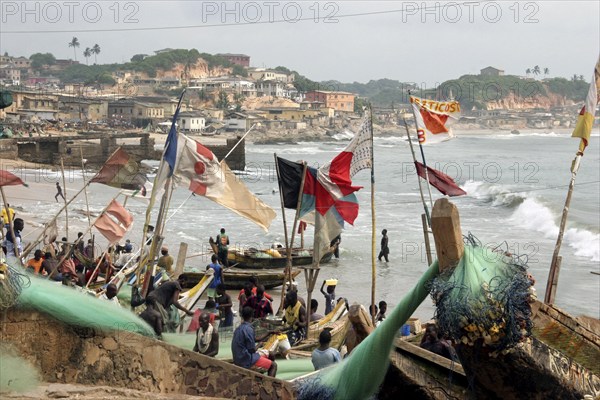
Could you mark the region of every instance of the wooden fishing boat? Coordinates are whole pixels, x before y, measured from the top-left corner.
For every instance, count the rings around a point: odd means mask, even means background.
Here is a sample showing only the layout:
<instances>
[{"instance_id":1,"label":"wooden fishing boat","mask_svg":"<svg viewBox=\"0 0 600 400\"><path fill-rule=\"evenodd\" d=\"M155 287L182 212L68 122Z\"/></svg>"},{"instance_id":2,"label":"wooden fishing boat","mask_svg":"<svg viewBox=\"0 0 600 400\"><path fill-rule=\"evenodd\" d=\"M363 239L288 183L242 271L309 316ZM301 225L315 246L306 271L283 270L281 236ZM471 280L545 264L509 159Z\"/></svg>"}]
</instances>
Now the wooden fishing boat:
<instances>
[{"instance_id":1,"label":"wooden fishing boat","mask_svg":"<svg viewBox=\"0 0 600 400\"><path fill-rule=\"evenodd\" d=\"M250 277L255 276L258 280L259 284L263 285L267 289L271 289L282 285L286 277L284 270L272 270L264 269L258 270L240 269L236 267L232 267L224 270L224 282L226 289L242 289L248 281ZM184 279L183 288L190 288L197 284L205 275L205 272L188 272L180 275L180 278ZM292 269L292 277L294 278L302 272L298 269Z\"/></svg>"},{"instance_id":2,"label":"wooden fishing boat","mask_svg":"<svg viewBox=\"0 0 600 400\"><path fill-rule=\"evenodd\" d=\"M254 249L256 248L240 249L230 248L228 252L228 260L230 265L236 264L236 268L251 269L282 269L286 267L287 263L287 259L285 255L285 249ZM292 266L308 265L312 263L313 254L312 249L293 248L292 251ZM322 258L320 262L322 264L330 262L332 258L335 247L332 247ZM213 238L209 238L209 242L214 253L217 254L217 246Z\"/></svg>"},{"instance_id":3,"label":"wooden fishing boat","mask_svg":"<svg viewBox=\"0 0 600 400\"><path fill-rule=\"evenodd\" d=\"M519 345L506 354L493 358L485 354L485 348L464 346L457 346L457 352L467 375L474 380L475 397L490 398L547 398L580 399L587 395L600 396L600 335L590 328L590 324L581 322L559 309L536 301L532 306L533 336L531 341Z\"/></svg>"}]
</instances>

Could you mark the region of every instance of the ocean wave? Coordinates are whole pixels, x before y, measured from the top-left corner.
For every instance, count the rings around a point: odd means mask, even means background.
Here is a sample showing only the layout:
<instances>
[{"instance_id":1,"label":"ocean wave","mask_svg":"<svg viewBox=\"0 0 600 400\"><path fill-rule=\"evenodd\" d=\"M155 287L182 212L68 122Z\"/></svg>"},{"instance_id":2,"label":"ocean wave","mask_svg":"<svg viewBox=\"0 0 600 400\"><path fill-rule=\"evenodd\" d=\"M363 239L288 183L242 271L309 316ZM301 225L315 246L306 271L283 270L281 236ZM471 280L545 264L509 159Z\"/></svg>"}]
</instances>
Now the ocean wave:
<instances>
[{"instance_id":1,"label":"ocean wave","mask_svg":"<svg viewBox=\"0 0 600 400\"><path fill-rule=\"evenodd\" d=\"M346 129L342 132L331 135L329 136L333 139L337 141L345 141L350 140L354 138L354 133Z\"/></svg>"},{"instance_id":2,"label":"ocean wave","mask_svg":"<svg viewBox=\"0 0 600 400\"><path fill-rule=\"evenodd\" d=\"M484 182L468 180L462 187L469 196L489 203L493 206L504 206L510 208L520 205L526 198L526 192L515 192L509 187L505 185L492 184Z\"/></svg>"},{"instance_id":3,"label":"ocean wave","mask_svg":"<svg viewBox=\"0 0 600 400\"><path fill-rule=\"evenodd\" d=\"M534 198L526 198L522 203L515 211L511 217L512 221L517 223L521 227L542 233L547 238L556 238L559 231L559 227L556 222L557 218L550 209ZM585 229L579 228L569 228L564 232L563 242L567 245L575 250L574 254L577 256L588 258L595 262L600 261L600 234L591 232Z\"/></svg>"},{"instance_id":4,"label":"ocean wave","mask_svg":"<svg viewBox=\"0 0 600 400\"><path fill-rule=\"evenodd\" d=\"M247 153L264 154L273 154L275 151L278 155L287 154L304 154L327 153L335 152L336 151L324 149L316 146L312 142L310 146L304 145L300 145L302 143L298 143L299 145L290 145L288 142L287 144L275 145L257 145L247 146L246 149Z\"/></svg>"}]
</instances>

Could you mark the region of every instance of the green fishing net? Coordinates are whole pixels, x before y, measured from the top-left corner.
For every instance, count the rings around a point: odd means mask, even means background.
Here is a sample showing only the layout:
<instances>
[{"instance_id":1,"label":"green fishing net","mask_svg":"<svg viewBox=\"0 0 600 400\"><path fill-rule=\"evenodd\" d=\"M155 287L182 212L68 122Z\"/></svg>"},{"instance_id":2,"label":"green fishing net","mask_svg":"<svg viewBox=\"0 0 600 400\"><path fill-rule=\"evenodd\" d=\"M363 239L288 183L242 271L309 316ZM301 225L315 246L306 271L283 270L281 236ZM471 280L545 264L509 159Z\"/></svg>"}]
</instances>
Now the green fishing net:
<instances>
[{"instance_id":1,"label":"green fishing net","mask_svg":"<svg viewBox=\"0 0 600 400\"><path fill-rule=\"evenodd\" d=\"M35 276L31 276L29 286L22 289L19 299L18 306L22 308L34 310L48 315L68 325L96 329L100 331L117 331L122 330L141 334L147 336L154 336L154 331L146 322L128 309L97 298L93 295Z\"/></svg>"},{"instance_id":2,"label":"green fishing net","mask_svg":"<svg viewBox=\"0 0 600 400\"><path fill-rule=\"evenodd\" d=\"M531 309L529 303L532 285L526 271L526 260L515 256L502 249L490 249L481 246L473 236L468 236L466 242L464 256L454 269L445 271L432 281L430 289L436 308L435 318L438 326L438 333L453 340L454 342L472 346L478 341L483 342L493 356L500 351L511 348L531 335Z\"/></svg>"},{"instance_id":3,"label":"green fishing net","mask_svg":"<svg viewBox=\"0 0 600 400\"><path fill-rule=\"evenodd\" d=\"M389 363L389 355L393 345L393 341L398 331L428 295L427 285L438 274L438 263L436 260L422 276L413 289L407 293L384 321L357 347L353 351L350 356L332 367L320 371L316 374L298 382L298 400L326 400L367 399L377 391L385 376Z\"/></svg>"}]
</instances>

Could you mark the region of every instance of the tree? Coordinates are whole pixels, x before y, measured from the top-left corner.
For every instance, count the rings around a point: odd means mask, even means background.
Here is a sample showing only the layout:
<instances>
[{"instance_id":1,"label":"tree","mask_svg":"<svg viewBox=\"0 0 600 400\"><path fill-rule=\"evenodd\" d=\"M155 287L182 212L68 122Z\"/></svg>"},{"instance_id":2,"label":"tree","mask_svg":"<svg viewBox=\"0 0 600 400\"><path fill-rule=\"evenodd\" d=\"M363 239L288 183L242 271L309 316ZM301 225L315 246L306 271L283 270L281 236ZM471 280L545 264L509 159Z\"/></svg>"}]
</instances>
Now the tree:
<instances>
[{"instance_id":1,"label":"tree","mask_svg":"<svg viewBox=\"0 0 600 400\"><path fill-rule=\"evenodd\" d=\"M544 75L548 75L550 72L549 68L545 67L543 71Z\"/></svg>"},{"instance_id":2,"label":"tree","mask_svg":"<svg viewBox=\"0 0 600 400\"><path fill-rule=\"evenodd\" d=\"M573 83L574 82L578 81L579 77L577 74L574 74L572 78Z\"/></svg>"},{"instance_id":3,"label":"tree","mask_svg":"<svg viewBox=\"0 0 600 400\"><path fill-rule=\"evenodd\" d=\"M206 90L204 89L202 89L198 91L198 96L200 100L205 101L209 99L210 97Z\"/></svg>"},{"instance_id":4,"label":"tree","mask_svg":"<svg viewBox=\"0 0 600 400\"><path fill-rule=\"evenodd\" d=\"M220 91L218 97L218 99L216 103L216 108L225 110L229 109L230 105L229 99L227 93L224 91Z\"/></svg>"},{"instance_id":5,"label":"tree","mask_svg":"<svg viewBox=\"0 0 600 400\"><path fill-rule=\"evenodd\" d=\"M133 63L137 63L142 62L147 55L145 54L137 54L133 56L130 61Z\"/></svg>"},{"instance_id":6,"label":"tree","mask_svg":"<svg viewBox=\"0 0 600 400\"><path fill-rule=\"evenodd\" d=\"M242 110L243 103L245 99L245 96L240 93L236 93L234 96L235 111L237 112L241 112Z\"/></svg>"},{"instance_id":7,"label":"tree","mask_svg":"<svg viewBox=\"0 0 600 400\"><path fill-rule=\"evenodd\" d=\"M579 79L580 81L584 81L584 76L583 75L579 75Z\"/></svg>"},{"instance_id":8,"label":"tree","mask_svg":"<svg viewBox=\"0 0 600 400\"><path fill-rule=\"evenodd\" d=\"M97 44L95 44L92 48L91 50L94 55L95 59L94 64L97 64L97 55L100 54L101 50L100 46Z\"/></svg>"},{"instance_id":9,"label":"tree","mask_svg":"<svg viewBox=\"0 0 600 400\"><path fill-rule=\"evenodd\" d=\"M92 54L92 50L88 47L84 50L83 54L86 60L86 65L90 65L88 63L89 56L90 58Z\"/></svg>"},{"instance_id":10,"label":"tree","mask_svg":"<svg viewBox=\"0 0 600 400\"><path fill-rule=\"evenodd\" d=\"M531 73L532 72L530 68L527 68L526 71L526 75L528 78Z\"/></svg>"},{"instance_id":11,"label":"tree","mask_svg":"<svg viewBox=\"0 0 600 400\"><path fill-rule=\"evenodd\" d=\"M56 59L53 54L49 53L36 53L32 55L31 54L30 59L32 68L37 69L39 69L47 65L53 65L56 63Z\"/></svg>"},{"instance_id":12,"label":"tree","mask_svg":"<svg viewBox=\"0 0 600 400\"><path fill-rule=\"evenodd\" d=\"M535 66L534 66L532 71L535 76L539 75L541 71L539 66L537 65Z\"/></svg>"},{"instance_id":13,"label":"tree","mask_svg":"<svg viewBox=\"0 0 600 400\"><path fill-rule=\"evenodd\" d=\"M77 61L76 52L76 47L77 49L80 45L80 44L77 37L73 37L71 41L68 44L69 47L73 47L74 55L74 60Z\"/></svg>"}]
</instances>

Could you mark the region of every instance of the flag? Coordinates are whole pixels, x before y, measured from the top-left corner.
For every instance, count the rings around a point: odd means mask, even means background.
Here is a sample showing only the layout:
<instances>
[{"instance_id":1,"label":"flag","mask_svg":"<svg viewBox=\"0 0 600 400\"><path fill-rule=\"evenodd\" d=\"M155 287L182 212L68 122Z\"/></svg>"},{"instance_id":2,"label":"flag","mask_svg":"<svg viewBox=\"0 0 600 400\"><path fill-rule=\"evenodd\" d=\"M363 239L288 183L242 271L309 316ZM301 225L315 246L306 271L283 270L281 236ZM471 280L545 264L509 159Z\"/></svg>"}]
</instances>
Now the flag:
<instances>
[{"instance_id":1,"label":"flag","mask_svg":"<svg viewBox=\"0 0 600 400\"><path fill-rule=\"evenodd\" d=\"M436 143L454 137L450 129L451 124L459 120L461 111L459 101L439 102L410 96L410 103L412 104L413 112L417 129L419 143L422 144L427 142L432 143Z\"/></svg>"},{"instance_id":2,"label":"flag","mask_svg":"<svg viewBox=\"0 0 600 400\"><path fill-rule=\"evenodd\" d=\"M442 172L427 166L427 176L429 179L429 183L441 192L442 194L447 195L452 197L457 196L466 195L467 193L457 185L451 177L447 175ZM426 179L425 168L423 164L415 160L415 163L417 173L421 178Z\"/></svg>"},{"instance_id":3,"label":"flag","mask_svg":"<svg viewBox=\"0 0 600 400\"><path fill-rule=\"evenodd\" d=\"M98 219L94 223L94 225L99 231L108 240L110 245L115 243L122 239L127 231L132 226L133 218L129 212L119 203L113 199L109 205Z\"/></svg>"},{"instance_id":4,"label":"flag","mask_svg":"<svg viewBox=\"0 0 600 400\"><path fill-rule=\"evenodd\" d=\"M179 151L174 174L177 179L188 184L189 190L196 194L207 198L254 222L266 231L276 215L275 211L251 193L229 168L225 161L220 162L212 152L201 144L180 133L178 139Z\"/></svg>"},{"instance_id":5,"label":"flag","mask_svg":"<svg viewBox=\"0 0 600 400\"><path fill-rule=\"evenodd\" d=\"M5 170L0 170L0 187L7 186L16 185L18 185L29 186L23 182L20 178L13 174Z\"/></svg>"},{"instance_id":6,"label":"flag","mask_svg":"<svg viewBox=\"0 0 600 400\"><path fill-rule=\"evenodd\" d=\"M362 188L357 186L352 185L351 179L358 171L372 167L373 143L370 120L370 114L367 110L364 117L358 132L345 149L330 162L318 169L318 180L325 189L332 194L335 199L339 199L352 193Z\"/></svg>"},{"instance_id":7,"label":"flag","mask_svg":"<svg viewBox=\"0 0 600 400\"><path fill-rule=\"evenodd\" d=\"M186 90L184 89L179 99L175 112L173 116L170 130L166 140L161 161L154 183L157 189L163 189L167 178L171 177L174 173L176 165L179 147L178 142L177 126L176 122L180 111L183 98L185 94Z\"/></svg>"},{"instance_id":8,"label":"flag","mask_svg":"<svg viewBox=\"0 0 600 400\"><path fill-rule=\"evenodd\" d=\"M296 209L298 204L298 201L301 189L300 187L302 182L302 174L304 170L304 166L302 163L294 162L278 157L277 156L278 172L278 178L280 190L282 194L283 202L285 208Z\"/></svg>"},{"instance_id":9,"label":"flag","mask_svg":"<svg viewBox=\"0 0 600 400\"><path fill-rule=\"evenodd\" d=\"M146 175L140 171L139 164L132 159L126 151L119 147L105 163L98 173L89 182L105 184L112 187L134 191L140 191L148 181Z\"/></svg>"},{"instance_id":10,"label":"flag","mask_svg":"<svg viewBox=\"0 0 600 400\"><path fill-rule=\"evenodd\" d=\"M582 139L579 150L582 154L588 144L591 134L597 105L600 100L600 56L595 67L594 74L592 77L588 93L584 105L579 114L575 128L572 134L572 137L576 137Z\"/></svg>"}]
</instances>

